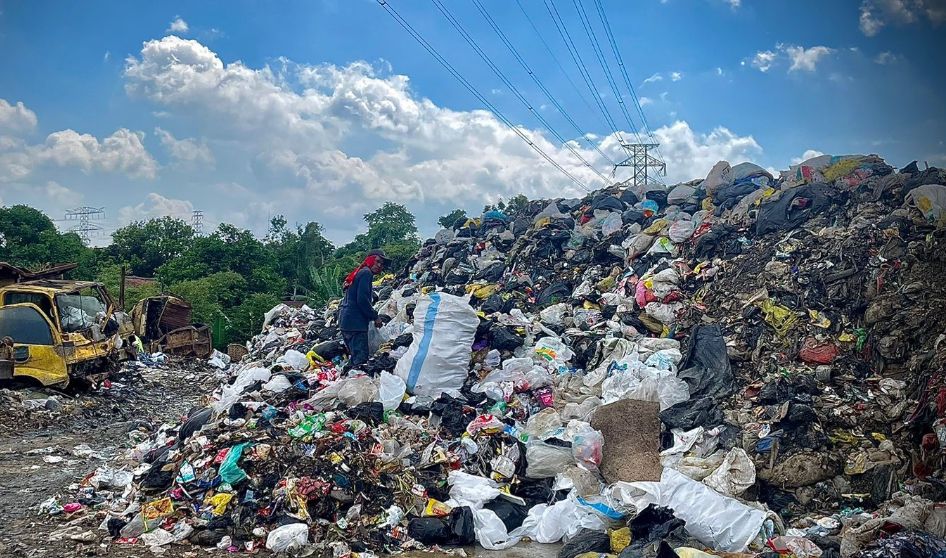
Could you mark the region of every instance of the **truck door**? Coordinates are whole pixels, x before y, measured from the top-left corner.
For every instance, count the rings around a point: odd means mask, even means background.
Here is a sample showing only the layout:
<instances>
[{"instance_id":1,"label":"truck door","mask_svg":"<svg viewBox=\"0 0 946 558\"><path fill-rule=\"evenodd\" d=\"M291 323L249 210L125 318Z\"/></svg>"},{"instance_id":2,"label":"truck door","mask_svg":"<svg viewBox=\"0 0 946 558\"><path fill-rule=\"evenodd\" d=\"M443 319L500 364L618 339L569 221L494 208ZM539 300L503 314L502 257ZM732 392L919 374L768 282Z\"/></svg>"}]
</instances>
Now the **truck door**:
<instances>
[{"instance_id":1,"label":"truck door","mask_svg":"<svg viewBox=\"0 0 946 558\"><path fill-rule=\"evenodd\" d=\"M9 336L14 339L14 376L25 376L34 378L44 385L67 384L69 379L65 360L62 354L63 349L59 335L46 315L34 304L25 303L0 307L0 337Z\"/></svg>"}]
</instances>

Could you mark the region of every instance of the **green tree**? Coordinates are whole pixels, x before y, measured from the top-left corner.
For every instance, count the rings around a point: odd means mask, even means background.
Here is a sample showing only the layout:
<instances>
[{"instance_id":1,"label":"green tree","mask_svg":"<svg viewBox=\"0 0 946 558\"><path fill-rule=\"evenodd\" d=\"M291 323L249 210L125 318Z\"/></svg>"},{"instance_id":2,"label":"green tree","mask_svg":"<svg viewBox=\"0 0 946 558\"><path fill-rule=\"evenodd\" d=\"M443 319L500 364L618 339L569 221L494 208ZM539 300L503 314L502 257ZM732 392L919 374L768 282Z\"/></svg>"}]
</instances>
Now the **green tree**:
<instances>
[{"instance_id":1,"label":"green tree","mask_svg":"<svg viewBox=\"0 0 946 558\"><path fill-rule=\"evenodd\" d=\"M228 342L242 342L257 334L261 331L265 313L278 304L280 299L270 293L255 293L247 297L242 303L231 310L228 316L229 320L227 332Z\"/></svg>"},{"instance_id":2,"label":"green tree","mask_svg":"<svg viewBox=\"0 0 946 558\"><path fill-rule=\"evenodd\" d=\"M404 205L391 202L386 202L381 208L363 216L368 225L368 231L366 237L368 249L377 249L389 244L408 242L418 243L417 229L414 216L410 213Z\"/></svg>"},{"instance_id":3,"label":"green tree","mask_svg":"<svg viewBox=\"0 0 946 558\"><path fill-rule=\"evenodd\" d=\"M510 199L506 206L507 213L511 214L515 214L520 212L525 209L529 202L528 198L522 194L518 194Z\"/></svg>"},{"instance_id":4,"label":"green tree","mask_svg":"<svg viewBox=\"0 0 946 558\"><path fill-rule=\"evenodd\" d=\"M455 209L449 213L442 216L438 219L438 223L443 227L448 229L452 229L459 223L461 224L467 220L467 213L462 209Z\"/></svg>"},{"instance_id":5,"label":"green tree","mask_svg":"<svg viewBox=\"0 0 946 558\"><path fill-rule=\"evenodd\" d=\"M158 268L185 253L195 239L195 233L192 227L183 220L170 217L163 217L142 221L136 221L117 230L112 236L111 251L117 261L131 265L131 274L146 277L152 277Z\"/></svg>"},{"instance_id":6,"label":"green tree","mask_svg":"<svg viewBox=\"0 0 946 558\"><path fill-rule=\"evenodd\" d=\"M78 235L74 233L59 233L52 220L41 211L24 205L15 205L10 207L0 207L0 260L19 266L34 269L40 269L53 264L78 262L86 256L90 249L85 247Z\"/></svg>"},{"instance_id":7,"label":"green tree","mask_svg":"<svg viewBox=\"0 0 946 558\"><path fill-rule=\"evenodd\" d=\"M182 281L169 286L168 292L185 300L190 303L193 309L193 320L200 323L212 323L217 316L226 316L230 308L238 305L248 296L246 279L239 274L231 271L213 273L203 278Z\"/></svg>"}]
</instances>

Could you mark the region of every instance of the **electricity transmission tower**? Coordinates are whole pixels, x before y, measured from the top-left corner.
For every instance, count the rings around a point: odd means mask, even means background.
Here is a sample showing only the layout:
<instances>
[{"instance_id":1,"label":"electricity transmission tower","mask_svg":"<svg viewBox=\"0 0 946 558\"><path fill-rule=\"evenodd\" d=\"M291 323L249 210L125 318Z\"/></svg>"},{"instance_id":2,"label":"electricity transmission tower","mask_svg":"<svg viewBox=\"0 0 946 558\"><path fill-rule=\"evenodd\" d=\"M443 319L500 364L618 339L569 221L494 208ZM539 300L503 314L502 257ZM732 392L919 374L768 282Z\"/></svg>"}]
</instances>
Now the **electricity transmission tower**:
<instances>
[{"instance_id":1,"label":"electricity transmission tower","mask_svg":"<svg viewBox=\"0 0 946 558\"><path fill-rule=\"evenodd\" d=\"M75 221L78 223L69 229L70 231L75 232L79 235L84 244L88 245L92 237L104 229L95 221L103 221L105 218L105 207L96 208L84 206L75 209L67 210L64 219L67 221Z\"/></svg>"},{"instance_id":2,"label":"electricity transmission tower","mask_svg":"<svg viewBox=\"0 0 946 558\"><path fill-rule=\"evenodd\" d=\"M201 210L192 210L192 227L194 231L197 236L203 236L203 222L204 212Z\"/></svg>"},{"instance_id":3,"label":"electricity transmission tower","mask_svg":"<svg viewBox=\"0 0 946 558\"><path fill-rule=\"evenodd\" d=\"M632 167L632 176L618 185L621 187L638 187L656 183L647 170L651 168L657 169L654 176L666 176L666 163L650 155L649 151L658 147L658 143L622 143L622 147L626 150L629 155L626 159L616 164L612 173L612 177L619 167Z\"/></svg>"}]
</instances>

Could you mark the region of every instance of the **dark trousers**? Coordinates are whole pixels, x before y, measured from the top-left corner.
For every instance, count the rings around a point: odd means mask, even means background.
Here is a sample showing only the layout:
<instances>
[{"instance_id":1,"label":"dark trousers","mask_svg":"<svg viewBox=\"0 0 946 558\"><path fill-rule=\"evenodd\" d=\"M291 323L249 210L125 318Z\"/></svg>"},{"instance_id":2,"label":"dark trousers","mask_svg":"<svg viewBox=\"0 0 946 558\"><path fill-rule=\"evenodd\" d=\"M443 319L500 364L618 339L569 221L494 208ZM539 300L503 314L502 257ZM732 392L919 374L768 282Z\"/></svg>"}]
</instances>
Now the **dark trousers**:
<instances>
[{"instance_id":1,"label":"dark trousers","mask_svg":"<svg viewBox=\"0 0 946 558\"><path fill-rule=\"evenodd\" d=\"M343 331L342 333L344 342L351 356L349 363L350 366L357 366L366 363L369 357L368 340L368 336L367 331Z\"/></svg>"}]
</instances>

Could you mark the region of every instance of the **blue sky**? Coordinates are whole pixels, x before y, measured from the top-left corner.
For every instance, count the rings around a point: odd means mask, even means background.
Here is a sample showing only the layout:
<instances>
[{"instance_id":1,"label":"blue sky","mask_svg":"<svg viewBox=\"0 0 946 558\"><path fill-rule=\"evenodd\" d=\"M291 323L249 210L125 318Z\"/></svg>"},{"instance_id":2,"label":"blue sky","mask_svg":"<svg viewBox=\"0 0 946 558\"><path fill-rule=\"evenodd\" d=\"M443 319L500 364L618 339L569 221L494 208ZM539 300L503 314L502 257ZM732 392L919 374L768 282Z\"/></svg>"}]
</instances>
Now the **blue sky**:
<instances>
[{"instance_id":1,"label":"blue sky","mask_svg":"<svg viewBox=\"0 0 946 558\"><path fill-rule=\"evenodd\" d=\"M132 220L168 214L186 218L193 209L204 210L208 226L227 220L262 234L271 215L285 214L291 222L321 221L331 239L344 242L362 227L361 215L390 199L409 205L424 232L432 232L436 217L457 206L477 212L484 203L523 192L532 197L578 194L582 191L530 149L413 41L375 0L284 2L0 2L0 148L0 204L30 203L60 218L65 209L81 205L106 206L106 231ZM782 170L810 151L835 154L878 153L897 166L916 159L946 165L946 60L941 53L946 32L946 3L942 0L870 0L847 2L720 0L600 0L647 118L668 165L668 183L700 177L718 160L747 161ZM558 10L599 95L622 133L629 129L580 22L576 4L585 8L622 98L631 103L592 0L521 0L521 4L566 71L561 71L514 0L479 0L544 85L591 141L576 141L581 136L548 100L488 25L472 0L441 0L521 94L591 167L606 175L621 152L550 18L547 1ZM431 0L389 0L391 5L496 107L584 185L600 186L599 176L554 138L456 32Z\"/></svg>"}]
</instances>

